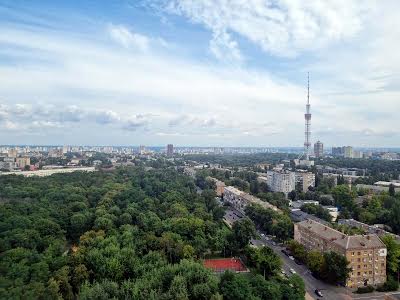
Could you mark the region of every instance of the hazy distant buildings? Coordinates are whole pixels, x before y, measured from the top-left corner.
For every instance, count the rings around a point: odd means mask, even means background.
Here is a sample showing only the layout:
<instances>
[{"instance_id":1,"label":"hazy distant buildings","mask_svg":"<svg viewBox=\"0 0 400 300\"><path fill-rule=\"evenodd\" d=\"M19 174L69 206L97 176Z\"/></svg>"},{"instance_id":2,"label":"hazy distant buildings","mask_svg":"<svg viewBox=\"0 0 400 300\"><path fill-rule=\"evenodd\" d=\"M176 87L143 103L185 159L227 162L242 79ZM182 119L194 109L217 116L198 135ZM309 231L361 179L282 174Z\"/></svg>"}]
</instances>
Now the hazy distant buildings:
<instances>
[{"instance_id":1,"label":"hazy distant buildings","mask_svg":"<svg viewBox=\"0 0 400 300\"><path fill-rule=\"evenodd\" d=\"M16 167L21 168L19 169L23 169L26 166L28 165L29 167L30 163L30 157L18 157L15 159L16 165Z\"/></svg>"},{"instance_id":2,"label":"hazy distant buildings","mask_svg":"<svg viewBox=\"0 0 400 300\"><path fill-rule=\"evenodd\" d=\"M9 149L8 152L8 157L11 157L16 158L17 156L17 151L14 147L13 149Z\"/></svg>"},{"instance_id":3,"label":"hazy distant buildings","mask_svg":"<svg viewBox=\"0 0 400 300\"><path fill-rule=\"evenodd\" d=\"M174 150L173 144L168 144L167 147L167 156L173 156Z\"/></svg>"},{"instance_id":4,"label":"hazy distant buildings","mask_svg":"<svg viewBox=\"0 0 400 300\"><path fill-rule=\"evenodd\" d=\"M332 155L335 156L344 156L343 149L343 147L332 147Z\"/></svg>"},{"instance_id":5,"label":"hazy distant buildings","mask_svg":"<svg viewBox=\"0 0 400 300\"><path fill-rule=\"evenodd\" d=\"M334 156L348 158L362 158L364 157L364 153L363 152L358 150L354 150L353 147L349 146L345 146L341 147L333 147L332 150L332 155Z\"/></svg>"},{"instance_id":6,"label":"hazy distant buildings","mask_svg":"<svg viewBox=\"0 0 400 300\"><path fill-rule=\"evenodd\" d=\"M345 159L346 158L353 158L353 147L349 146L345 146L344 148L343 146L343 151Z\"/></svg>"},{"instance_id":7,"label":"hazy distant buildings","mask_svg":"<svg viewBox=\"0 0 400 300\"><path fill-rule=\"evenodd\" d=\"M139 148L139 154L143 155L144 154L146 153L146 147L144 145L140 145Z\"/></svg>"},{"instance_id":8,"label":"hazy distant buildings","mask_svg":"<svg viewBox=\"0 0 400 300\"><path fill-rule=\"evenodd\" d=\"M314 144L314 153L315 157L319 158L322 157L323 157L324 153L324 147L322 142L318 141Z\"/></svg>"}]
</instances>

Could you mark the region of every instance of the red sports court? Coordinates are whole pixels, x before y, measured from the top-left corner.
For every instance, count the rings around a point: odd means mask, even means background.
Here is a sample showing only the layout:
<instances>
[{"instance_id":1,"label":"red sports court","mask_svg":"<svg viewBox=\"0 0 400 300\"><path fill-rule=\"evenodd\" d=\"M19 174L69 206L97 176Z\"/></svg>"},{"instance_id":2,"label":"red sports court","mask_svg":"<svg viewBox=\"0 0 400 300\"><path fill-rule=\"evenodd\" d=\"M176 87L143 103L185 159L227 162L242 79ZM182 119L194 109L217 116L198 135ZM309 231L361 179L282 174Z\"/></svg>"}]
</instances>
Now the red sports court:
<instances>
[{"instance_id":1,"label":"red sports court","mask_svg":"<svg viewBox=\"0 0 400 300\"><path fill-rule=\"evenodd\" d=\"M247 272L249 271L243 263L239 258L232 257L232 258L211 259L207 259L203 261L203 265L207 268L213 270L213 272L218 273L222 273L228 270L235 272Z\"/></svg>"}]
</instances>

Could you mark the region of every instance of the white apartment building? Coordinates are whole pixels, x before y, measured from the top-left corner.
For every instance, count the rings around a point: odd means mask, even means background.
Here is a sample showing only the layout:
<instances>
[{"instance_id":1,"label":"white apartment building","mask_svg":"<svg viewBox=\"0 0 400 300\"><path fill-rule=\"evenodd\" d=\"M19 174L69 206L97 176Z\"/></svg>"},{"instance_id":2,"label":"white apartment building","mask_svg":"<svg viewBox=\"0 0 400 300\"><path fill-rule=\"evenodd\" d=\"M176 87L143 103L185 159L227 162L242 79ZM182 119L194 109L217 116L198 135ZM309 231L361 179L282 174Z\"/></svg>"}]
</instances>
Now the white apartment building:
<instances>
[{"instance_id":1,"label":"white apartment building","mask_svg":"<svg viewBox=\"0 0 400 300\"><path fill-rule=\"evenodd\" d=\"M275 192L281 192L287 194L292 191L295 190L295 173L289 171L284 170L280 171L268 171L267 174L267 184L272 191Z\"/></svg>"}]
</instances>

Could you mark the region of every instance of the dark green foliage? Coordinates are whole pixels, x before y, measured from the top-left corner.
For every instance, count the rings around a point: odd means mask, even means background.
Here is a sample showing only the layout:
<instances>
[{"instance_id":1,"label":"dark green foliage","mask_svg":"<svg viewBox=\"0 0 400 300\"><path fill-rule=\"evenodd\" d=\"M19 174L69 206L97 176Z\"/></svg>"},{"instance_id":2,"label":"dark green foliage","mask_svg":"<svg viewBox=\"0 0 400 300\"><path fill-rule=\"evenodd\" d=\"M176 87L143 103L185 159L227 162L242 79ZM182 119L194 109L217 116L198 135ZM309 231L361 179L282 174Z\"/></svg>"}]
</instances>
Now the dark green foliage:
<instances>
[{"instance_id":1,"label":"dark green foliage","mask_svg":"<svg viewBox=\"0 0 400 300\"><path fill-rule=\"evenodd\" d=\"M109 173L98 172L89 174L83 173L62 174L43 178L25 178L21 176L0 176L0 198L7 200L0 204L0 266L2 287L0 291L0 298L44 298L48 295L52 298L72 299L78 295L84 299L135 298L147 298L160 299L161 295L171 299L188 297L192 299L208 299L217 292L217 279L198 263L182 261L183 258L197 259L209 250L221 251L224 246L223 242L215 243L215 238L223 228L220 208L215 202L213 192L205 192L204 196L197 194L194 182L189 178L169 169L152 170L147 172L139 168L128 168Z\"/></svg>"},{"instance_id":2,"label":"dark green foliage","mask_svg":"<svg viewBox=\"0 0 400 300\"><path fill-rule=\"evenodd\" d=\"M372 293L375 290L373 286L366 286L364 287L359 287L356 291L355 293L362 294L368 293Z\"/></svg>"},{"instance_id":3,"label":"dark green foliage","mask_svg":"<svg viewBox=\"0 0 400 300\"><path fill-rule=\"evenodd\" d=\"M277 239L283 241L287 240L293 236L293 223L287 215L276 212L271 209L266 209L258 205L250 205L246 207L246 213L249 217L255 223L257 227L266 232L267 234L276 235Z\"/></svg>"},{"instance_id":4,"label":"dark green foliage","mask_svg":"<svg viewBox=\"0 0 400 300\"><path fill-rule=\"evenodd\" d=\"M381 292L385 292L396 291L399 289L399 282L394 277L389 275L387 278L387 281L382 285L377 288L377 291Z\"/></svg>"},{"instance_id":5,"label":"dark green foliage","mask_svg":"<svg viewBox=\"0 0 400 300\"><path fill-rule=\"evenodd\" d=\"M306 204L301 207L301 210L305 212L316 216L330 223L332 218L328 210L323 208L321 205L307 204Z\"/></svg>"}]
</instances>

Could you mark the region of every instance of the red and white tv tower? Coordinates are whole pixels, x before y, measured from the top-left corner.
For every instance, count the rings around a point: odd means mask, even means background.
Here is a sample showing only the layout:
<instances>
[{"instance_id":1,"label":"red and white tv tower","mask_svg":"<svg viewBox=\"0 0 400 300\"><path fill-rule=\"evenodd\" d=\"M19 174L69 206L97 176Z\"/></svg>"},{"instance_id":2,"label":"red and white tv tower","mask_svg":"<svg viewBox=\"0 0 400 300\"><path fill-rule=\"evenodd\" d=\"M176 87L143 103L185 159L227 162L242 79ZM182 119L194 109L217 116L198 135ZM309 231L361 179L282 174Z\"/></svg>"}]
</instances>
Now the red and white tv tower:
<instances>
[{"instance_id":1,"label":"red and white tv tower","mask_svg":"<svg viewBox=\"0 0 400 300\"><path fill-rule=\"evenodd\" d=\"M311 140L311 115L310 108L309 89L309 74L308 72L307 91L307 101L305 117L305 135L304 150L305 160L309 160L311 144L310 138Z\"/></svg>"}]
</instances>

